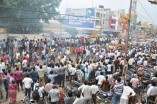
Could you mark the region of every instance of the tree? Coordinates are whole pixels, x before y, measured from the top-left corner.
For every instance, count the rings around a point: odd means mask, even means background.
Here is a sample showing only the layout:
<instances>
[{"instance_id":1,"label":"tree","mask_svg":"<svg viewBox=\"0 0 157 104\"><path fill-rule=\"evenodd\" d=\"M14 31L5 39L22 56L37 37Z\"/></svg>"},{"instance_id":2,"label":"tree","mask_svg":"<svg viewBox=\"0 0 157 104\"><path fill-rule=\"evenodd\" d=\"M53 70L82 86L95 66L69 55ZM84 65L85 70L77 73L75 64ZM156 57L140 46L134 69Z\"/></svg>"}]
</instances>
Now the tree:
<instances>
[{"instance_id":1,"label":"tree","mask_svg":"<svg viewBox=\"0 0 157 104\"><path fill-rule=\"evenodd\" d=\"M76 28L68 28L64 31L67 32L72 35L72 36L77 35L78 31L77 32Z\"/></svg>"},{"instance_id":2,"label":"tree","mask_svg":"<svg viewBox=\"0 0 157 104\"><path fill-rule=\"evenodd\" d=\"M7 26L8 32L15 33L30 33L39 32L43 29L42 28L40 24L39 21L42 20L45 22L48 22L49 19L53 18L59 14L59 13L57 10L61 1L62 0L0 0L0 14L1 12L0 19L0 24L3 24L6 28Z\"/></svg>"}]
</instances>

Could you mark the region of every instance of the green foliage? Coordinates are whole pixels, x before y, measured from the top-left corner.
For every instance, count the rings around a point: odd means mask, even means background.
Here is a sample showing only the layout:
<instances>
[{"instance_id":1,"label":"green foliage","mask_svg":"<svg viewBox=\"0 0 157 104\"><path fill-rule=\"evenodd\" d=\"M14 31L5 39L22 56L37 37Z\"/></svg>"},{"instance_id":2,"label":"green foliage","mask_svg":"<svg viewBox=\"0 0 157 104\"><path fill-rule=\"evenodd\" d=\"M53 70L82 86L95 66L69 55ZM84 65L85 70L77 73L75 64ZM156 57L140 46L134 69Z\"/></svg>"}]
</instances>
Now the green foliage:
<instances>
[{"instance_id":1,"label":"green foliage","mask_svg":"<svg viewBox=\"0 0 157 104\"><path fill-rule=\"evenodd\" d=\"M45 22L48 22L49 19L53 18L59 14L59 13L57 10L61 1L62 0L0 0L0 14L1 12L0 19L0 24L6 26L8 30L8 32L13 33L34 33L39 32L43 29L42 28L40 24L39 21L42 20Z\"/></svg>"},{"instance_id":2,"label":"green foliage","mask_svg":"<svg viewBox=\"0 0 157 104\"><path fill-rule=\"evenodd\" d=\"M67 28L65 31L74 36L75 35L77 35L78 31L77 32L76 28Z\"/></svg>"}]
</instances>

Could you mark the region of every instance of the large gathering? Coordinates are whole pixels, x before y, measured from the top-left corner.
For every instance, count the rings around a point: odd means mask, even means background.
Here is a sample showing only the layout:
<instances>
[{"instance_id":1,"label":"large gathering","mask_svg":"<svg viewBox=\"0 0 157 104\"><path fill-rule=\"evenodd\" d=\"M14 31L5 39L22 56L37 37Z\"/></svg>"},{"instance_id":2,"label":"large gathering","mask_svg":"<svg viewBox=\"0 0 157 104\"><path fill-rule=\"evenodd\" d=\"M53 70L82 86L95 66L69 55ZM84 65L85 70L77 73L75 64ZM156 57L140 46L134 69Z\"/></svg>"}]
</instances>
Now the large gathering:
<instances>
[{"instance_id":1,"label":"large gathering","mask_svg":"<svg viewBox=\"0 0 157 104\"><path fill-rule=\"evenodd\" d=\"M1 96L1 101L2 103L8 100L10 104L16 104L16 97L18 96L18 92L22 91L25 97L21 99L24 103L31 102L36 102L46 104L144 104L148 101L148 104L153 104L155 101L157 93L157 66L156 62L157 58L156 49L156 45L157 43L153 41L148 44L144 44L130 45L127 51L127 58L125 55L125 51L124 46L126 40L112 37L108 37L88 38L81 37L78 38L53 39L49 41L45 39L37 40L24 40L26 39L19 40L13 39L13 38L1 41L1 62L0 66L1 72L0 88ZM13 47L9 46L12 42Z\"/></svg>"},{"instance_id":2,"label":"large gathering","mask_svg":"<svg viewBox=\"0 0 157 104\"><path fill-rule=\"evenodd\" d=\"M157 104L157 7L157 0L0 0L0 104Z\"/></svg>"}]
</instances>

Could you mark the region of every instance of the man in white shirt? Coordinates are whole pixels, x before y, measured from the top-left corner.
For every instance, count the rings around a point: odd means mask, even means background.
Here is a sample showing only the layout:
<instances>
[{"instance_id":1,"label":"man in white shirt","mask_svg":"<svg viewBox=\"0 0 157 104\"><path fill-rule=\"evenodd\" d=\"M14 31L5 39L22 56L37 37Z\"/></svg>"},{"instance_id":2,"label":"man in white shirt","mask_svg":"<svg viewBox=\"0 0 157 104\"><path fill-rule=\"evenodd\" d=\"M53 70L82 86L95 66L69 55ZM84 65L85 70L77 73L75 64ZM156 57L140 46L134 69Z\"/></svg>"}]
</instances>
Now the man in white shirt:
<instances>
[{"instance_id":1,"label":"man in white shirt","mask_svg":"<svg viewBox=\"0 0 157 104\"><path fill-rule=\"evenodd\" d=\"M128 69L130 69L135 61L135 59L134 58L130 58L128 62Z\"/></svg>"},{"instance_id":2,"label":"man in white shirt","mask_svg":"<svg viewBox=\"0 0 157 104\"><path fill-rule=\"evenodd\" d=\"M153 69L155 70L156 73L157 71L157 65L156 63Z\"/></svg>"},{"instance_id":3,"label":"man in white shirt","mask_svg":"<svg viewBox=\"0 0 157 104\"><path fill-rule=\"evenodd\" d=\"M129 83L128 86L123 86L123 92L120 99L120 104L128 104L129 103L129 99L132 95L132 97L135 96L135 92L134 91L131 87L131 83Z\"/></svg>"},{"instance_id":4,"label":"man in white shirt","mask_svg":"<svg viewBox=\"0 0 157 104\"><path fill-rule=\"evenodd\" d=\"M105 77L103 76L103 72L101 72L100 75L97 76L96 79L98 81L98 85L101 86L103 81L104 79L105 81Z\"/></svg>"},{"instance_id":5,"label":"man in white shirt","mask_svg":"<svg viewBox=\"0 0 157 104\"><path fill-rule=\"evenodd\" d=\"M148 101L155 102L155 98L157 95L157 90L156 83L152 82L152 83L148 90L147 91L147 100L148 104L150 104L150 102Z\"/></svg>"},{"instance_id":6,"label":"man in white shirt","mask_svg":"<svg viewBox=\"0 0 157 104\"><path fill-rule=\"evenodd\" d=\"M70 83L74 78L75 73L76 75L76 69L74 65L73 64L71 68L69 68L70 76Z\"/></svg>"},{"instance_id":7,"label":"man in white shirt","mask_svg":"<svg viewBox=\"0 0 157 104\"><path fill-rule=\"evenodd\" d=\"M86 84L82 90L83 98L86 100L87 104L91 104L92 98L92 91L89 85L87 83L87 86Z\"/></svg>"},{"instance_id":8,"label":"man in white shirt","mask_svg":"<svg viewBox=\"0 0 157 104\"><path fill-rule=\"evenodd\" d=\"M70 51L68 47L65 52L66 56L66 59L69 60L70 58Z\"/></svg>"},{"instance_id":9,"label":"man in white shirt","mask_svg":"<svg viewBox=\"0 0 157 104\"><path fill-rule=\"evenodd\" d=\"M30 98L31 89L31 85L33 82L33 81L30 77L30 75L27 75L27 77L23 79L23 81L25 88L25 96L28 96Z\"/></svg>"},{"instance_id":10,"label":"man in white shirt","mask_svg":"<svg viewBox=\"0 0 157 104\"><path fill-rule=\"evenodd\" d=\"M1 60L1 68L2 70L6 68L5 65L6 64L2 61L4 60Z\"/></svg>"},{"instance_id":11,"label":"man in white shirt","mask_svg":"<svg viewBox=\"0 0 157 104\"><path fill-rule=\"evenodd\" d=\"M75 104L86 104L86 100L85 99L81 97L81 93L78 91L76 94L77 97L76 98L74 102L72 103Z\"/></svg>"},{"instance_id":12,"label":"man in white shirt","mask_svg":"<svg viewBox=\"0 0 157 104\"><path fill-rule=\"evenodd\" d=\"M94 82L90 87L92 94L92 99L94 104L96 104L96 100L97 102L96 97L97 99L96 94L98 93L99 89L100 88L96 85L95 84Z\"/></svg>"},{"instance_id":13,"label":"man in white shirt","mask_svg":"<svg viewBox=\"0 0 157 104\"><path fill-rule=\"evenodd\" d=\"M22 66L23 68L27 67L27 62L28 62L25 57L22 62Z\"/></svg>"}]
</instances>

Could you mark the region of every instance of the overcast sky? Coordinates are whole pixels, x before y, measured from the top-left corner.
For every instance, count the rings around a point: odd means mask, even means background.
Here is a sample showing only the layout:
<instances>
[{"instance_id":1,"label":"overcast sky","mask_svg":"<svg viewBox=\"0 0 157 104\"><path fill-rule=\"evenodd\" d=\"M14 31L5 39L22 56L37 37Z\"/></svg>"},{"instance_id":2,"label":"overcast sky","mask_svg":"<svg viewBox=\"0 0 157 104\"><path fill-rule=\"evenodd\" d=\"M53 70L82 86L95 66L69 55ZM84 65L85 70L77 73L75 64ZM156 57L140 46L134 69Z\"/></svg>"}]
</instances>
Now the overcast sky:
<instances>
[{"instance_id":1,"label":"overcast sky","mask_svg":"<svg viewBox=\"0 0 157 104\"><path fill-rule=\"evenodd\" d=\"M129 10L129 8L130 0L93 0L93 3L92 0L62 0L59 10L62 12L60 13L64 13L66 8L88 8L92 7L92 3L94 7L98 7L100 5L104 5L105 8L111 8L111 10L125 9L127 13ZM147 20L156 25L157 25L157 5L152 5L152 4L147 1L149 0L140 0L141 3L146 10L150 16L150 17L147 14L139 3L137 5L137 12L142 20L143 21L147 21ZM152 19L150 19L151 16Z\"/></svg>"}]
</instances>

